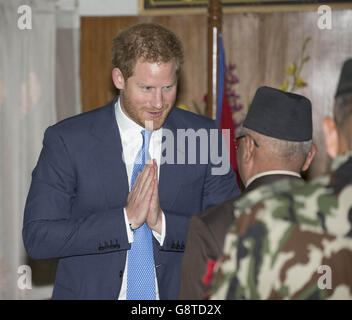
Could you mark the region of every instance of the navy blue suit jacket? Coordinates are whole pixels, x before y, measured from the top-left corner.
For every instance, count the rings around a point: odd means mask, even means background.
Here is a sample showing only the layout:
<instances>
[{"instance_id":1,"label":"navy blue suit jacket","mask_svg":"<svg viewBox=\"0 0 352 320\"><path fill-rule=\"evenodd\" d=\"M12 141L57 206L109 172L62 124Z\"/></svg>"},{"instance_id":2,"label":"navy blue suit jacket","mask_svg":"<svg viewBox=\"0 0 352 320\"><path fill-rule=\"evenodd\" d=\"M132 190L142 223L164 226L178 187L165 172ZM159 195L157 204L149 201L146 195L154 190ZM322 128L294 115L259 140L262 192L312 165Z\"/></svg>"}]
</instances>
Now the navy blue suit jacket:
<instances>
[{"instance_id":1,"label":"navy blue suit jacket","mask_svg":"<svg viewBox=\"0 0 352 320\"><path fill-rule=\"evenodd\" d=\"M122 158L122 146L114 109L116 98L106 106L62 121L46 130L42 150L37 164L32 174L32 180L25 208L23 231L23 241L28 254L33 259L59 258L53 294L53 299L117 299L120 291L127 252L130 248L127 237L123 213L129 190L126 168ZM174 150L176 154L185 156L186 164L162 164L160 168L159 187L159 195L160 205L166 217L166 235L163 247L154 239L154 255L160 299L176 299L179 287L180 269L186 238L189 220L191 216L228 199L239 193L234 174L231 168L226 175L211 175L212 164L188 164L188 149L181 148L175 143ZM163 125L176 135L176 129L180 128L197 130L202 128L208 130L216 128L215 121L174 107Z\"/></svg>"}]
</instances>

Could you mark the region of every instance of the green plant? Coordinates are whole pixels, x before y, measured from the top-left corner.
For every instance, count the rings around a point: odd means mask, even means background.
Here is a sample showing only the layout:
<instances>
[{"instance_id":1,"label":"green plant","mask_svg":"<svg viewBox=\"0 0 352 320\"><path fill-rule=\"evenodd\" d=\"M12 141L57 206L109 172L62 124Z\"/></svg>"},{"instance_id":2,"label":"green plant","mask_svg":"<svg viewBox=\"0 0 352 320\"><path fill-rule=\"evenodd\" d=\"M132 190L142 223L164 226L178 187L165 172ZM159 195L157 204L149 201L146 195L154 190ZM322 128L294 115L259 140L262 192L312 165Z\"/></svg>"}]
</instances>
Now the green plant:
<instances>
[{"instance_id":1,"label":"green plant","mask_svg":"<svg viewBox=\"0 0 352 320\"><path fill-rule=\"evenodd\" d=\"M301 76L301 72L303 68L304 64L310 60L310 56L305 54L308 42L311 40L311 37L307 37L304 41L303 45L302 46L300 56L298 62L291 62L287 68L285 68L285 73L286 73L288 77L284 79L282 84L279 88L279 89L285 91L292 92L297 88L307 87L307 83Z\"/></svg>"}]
</instances>

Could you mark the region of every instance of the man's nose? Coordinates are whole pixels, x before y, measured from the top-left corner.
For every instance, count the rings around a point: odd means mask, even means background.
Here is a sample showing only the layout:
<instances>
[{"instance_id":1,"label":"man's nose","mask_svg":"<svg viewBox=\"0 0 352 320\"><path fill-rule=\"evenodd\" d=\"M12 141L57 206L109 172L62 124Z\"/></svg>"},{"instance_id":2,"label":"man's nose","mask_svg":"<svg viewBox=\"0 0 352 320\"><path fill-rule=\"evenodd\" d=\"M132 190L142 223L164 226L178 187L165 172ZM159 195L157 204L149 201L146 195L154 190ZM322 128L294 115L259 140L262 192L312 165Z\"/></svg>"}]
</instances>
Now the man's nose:
<instances>
[{"instance_id":1,"label":"man's nose","mask_svg":"<svg viewBox=\"0 0 352 320\"><path fill-rule=\"evenodd\" d=\"M153 107L158 108L156 109L161 109L163 107L164 101L162 89L157 89L155 92L153 104Z\"/></svg>"}]
</instances>

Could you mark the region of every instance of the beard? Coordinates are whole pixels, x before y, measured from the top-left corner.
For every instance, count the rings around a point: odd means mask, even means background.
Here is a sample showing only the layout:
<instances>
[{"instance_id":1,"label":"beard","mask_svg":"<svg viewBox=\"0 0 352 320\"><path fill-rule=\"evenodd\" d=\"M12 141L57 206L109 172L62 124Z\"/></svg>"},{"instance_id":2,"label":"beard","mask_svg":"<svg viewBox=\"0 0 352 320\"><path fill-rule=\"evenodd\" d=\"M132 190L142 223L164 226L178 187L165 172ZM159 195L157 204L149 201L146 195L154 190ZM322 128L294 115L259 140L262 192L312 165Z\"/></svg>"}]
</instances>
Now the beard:
<instances>
[{"instance_id":1,"label":"beard","mask_svg":"<svg viewBox=\"0 0 352 320\"><path fill-rule=\"evenodd\" d=\"M133 121L142 127L148 130L157 130L161 128L170 112L173 107L169 105L165 105L161 108L155 109L149 106L137 106L133 103L128 94L125 94L125 92L121 91L120 96L120 101L121 107L124 113Z\"/></svg>"}]
</instances>

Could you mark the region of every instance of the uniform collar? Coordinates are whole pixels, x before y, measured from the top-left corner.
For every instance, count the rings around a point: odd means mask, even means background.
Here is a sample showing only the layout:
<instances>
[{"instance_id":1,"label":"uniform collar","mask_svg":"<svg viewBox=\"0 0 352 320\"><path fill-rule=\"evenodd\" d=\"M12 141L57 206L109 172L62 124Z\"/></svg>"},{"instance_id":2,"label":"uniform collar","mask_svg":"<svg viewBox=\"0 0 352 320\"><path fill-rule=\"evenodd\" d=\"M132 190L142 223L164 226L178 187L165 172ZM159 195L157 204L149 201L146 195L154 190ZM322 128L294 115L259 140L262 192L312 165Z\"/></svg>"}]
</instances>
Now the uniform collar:
<instances>
[{"instance_id":1,"label":"uniform collar","mask_svg":"<svg viewBox=\"0 0 352 320\"><path fill-rule=\"evenodd\" d=\"M335 158L333 160L331 164L331 171L335 171L345 163L351 158L352 158L352 151L347 151L347 152L341 155L339 155Z\"/></svg>"},{"instance_id":2,"label":"uniform collar","mask_svg":"<svg viewBox=\"0 0 352 320\"><path fill-rule=\"evenodd\" d=\"M301 176L299 173L291 171L283 170L272 170L270 171L266 171L255 175L250 178L246 183L245 187L247 188L254 180L264 176L271 175L288 175L295 176L301 178Z\"/></svg>"}]
</instances>

